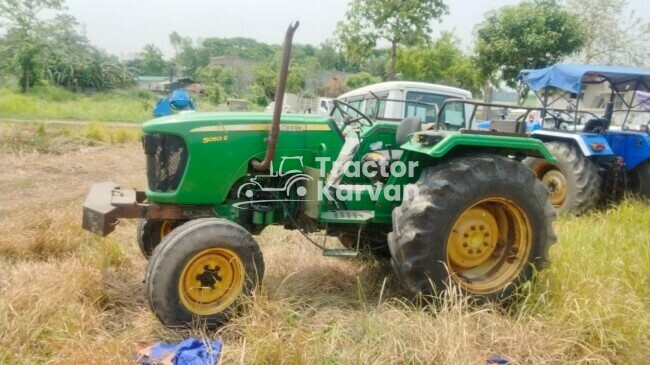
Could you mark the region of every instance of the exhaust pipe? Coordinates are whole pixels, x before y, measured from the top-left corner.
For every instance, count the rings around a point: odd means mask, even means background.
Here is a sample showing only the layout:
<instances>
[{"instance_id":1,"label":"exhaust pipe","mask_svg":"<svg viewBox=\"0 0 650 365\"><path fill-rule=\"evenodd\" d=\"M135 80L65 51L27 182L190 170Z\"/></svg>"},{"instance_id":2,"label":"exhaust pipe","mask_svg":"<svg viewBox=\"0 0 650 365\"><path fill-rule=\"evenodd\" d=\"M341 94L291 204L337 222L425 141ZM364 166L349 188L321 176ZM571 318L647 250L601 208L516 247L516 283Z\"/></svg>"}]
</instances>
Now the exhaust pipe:
<instances>
[{"instance_id":1,"label":"exhaust pipe","mask_svg":"<svg viewBox=\"0 0 650 365\"><path fill-rule=\"evenodd\" d=\"M282 60L280 68L276 93L273 117L271 126L267 140L267 148L264 160L260 162L256 159L251 161L252 167L258 171L264 171L268 170L275 155L279 131L280 121L287 78L291 52L293 36L300 23L297 20L296 22L289 25L285 37L283 45L283 51Z\"/></svg>"}]
</instances>

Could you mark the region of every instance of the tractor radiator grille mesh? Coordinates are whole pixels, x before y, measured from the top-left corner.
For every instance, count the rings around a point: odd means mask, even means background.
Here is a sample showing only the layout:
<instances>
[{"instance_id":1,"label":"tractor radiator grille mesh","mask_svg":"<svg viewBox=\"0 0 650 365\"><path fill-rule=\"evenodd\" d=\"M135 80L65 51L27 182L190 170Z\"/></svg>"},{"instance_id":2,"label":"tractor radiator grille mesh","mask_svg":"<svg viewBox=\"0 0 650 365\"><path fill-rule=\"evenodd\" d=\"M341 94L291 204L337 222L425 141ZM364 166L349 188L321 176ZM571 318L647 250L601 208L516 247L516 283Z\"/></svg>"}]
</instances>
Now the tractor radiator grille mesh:
<instances>
[{"instance_id":1,"label":"tractor radiator grille mesh","mask_svg":"<svg viewBox=\"0 0 650 365\"><path fill-rule=\"evenodd\" d=\"M157 192L171 192L176 190L179 185L185 169L188 157L187 149L183 139L177 136L161 134L144 134L142 140L146 156L146 168L149 190Z\"/></svg>"}]
</instances>

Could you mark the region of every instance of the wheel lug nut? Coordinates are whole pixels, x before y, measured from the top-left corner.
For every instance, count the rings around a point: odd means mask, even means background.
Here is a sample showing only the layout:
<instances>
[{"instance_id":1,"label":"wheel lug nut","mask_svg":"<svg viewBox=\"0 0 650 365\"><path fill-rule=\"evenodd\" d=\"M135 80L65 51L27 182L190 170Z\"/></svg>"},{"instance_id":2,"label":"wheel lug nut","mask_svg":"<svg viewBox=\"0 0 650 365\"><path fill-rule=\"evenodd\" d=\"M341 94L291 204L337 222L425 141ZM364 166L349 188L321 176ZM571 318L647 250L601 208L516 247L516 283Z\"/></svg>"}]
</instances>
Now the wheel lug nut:
<instances>
[{"instance_id":1,"label":"wheel lug nut","mask_svg":"<svg viewBox=\"0 0 650 365\"><path fill-rule=\"evenodd\" d=\"M486 228L482 225L480 225L479 228L480 230L484 230Z\"/></svg>"},{"instance_id":2,"label":"wheel lug nut","mask_svg":"<svg viewBox=\"0 0 650 365\"><path fill-rule=\"evenodd\" d=\"M471 226L471 230L474 231L476 230L476 226Z\"/></svg>"},{"instance_id":3,"label":"wheel lug nut","mask_svg":"<svg viewBox=\"0 0 650 365\"><path fill-rule=\"evenodd\" d=\"M468 247L468 243L466 242L464 242L463 245L463 247Z\"/></svg>"},{"instance_id":4,"label":"wheel lug nut","mask_svg":"<svg viewBox=\"0 0 650 365\"><path fill-rule=\"evenodd\" d=\"M465 238L468 238L469 236L468 232L467 234L466 232L464 235Z\"/></svg>"},{"instance_id":5,"label":"wheel lug nut","mask_svg":"<svg viewBox=\"0 0 650 365\"><path fill-rule=\"evenodd\" d=\"M474 250L473 249L469 249L468 253L471 254L475 253L474 252Z\"/></svg>"},{"instance_id":6,"label":"wheel lug nut","mask_svg":"<svg viewBox=\"0 0 650 365\"><path fill-rule=\"evenodd\" d=\"M477 249L477 253L480 254L482 253L482 250L481 249Z\"/></svg>"},{"instance_id":7,"label":"wheel lug nut","mask_svg":"<svg viewBox=\"0 0 650 365\"><path fill-rule=\"evenodd\" d=\"M489 244L486 240L485 242L484 240L483 245L487 247Z\"/></svg>"},{"instance_id":8,"label":"wheel lug nut","mask_svg":"<svg viewBox=\"0 0 650 365\"><path fill-rule=\"evenodd\" d=\"M489 232L485 232L484 235L484 237L489 237L490 233L489 235Z\"/></svg>"}]
</instances>

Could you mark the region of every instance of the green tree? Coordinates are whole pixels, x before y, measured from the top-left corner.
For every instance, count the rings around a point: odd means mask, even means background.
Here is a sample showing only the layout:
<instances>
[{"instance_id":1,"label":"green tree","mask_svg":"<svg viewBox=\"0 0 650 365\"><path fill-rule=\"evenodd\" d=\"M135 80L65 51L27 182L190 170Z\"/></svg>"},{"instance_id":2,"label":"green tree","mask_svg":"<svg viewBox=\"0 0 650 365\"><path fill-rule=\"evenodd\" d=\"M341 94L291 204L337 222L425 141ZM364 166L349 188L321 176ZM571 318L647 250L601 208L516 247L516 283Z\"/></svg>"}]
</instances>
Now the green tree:
<instances>
[{"instance_id":1,"label":"green tree","mask_svg":"<svg viewBox=\"0 0 650 365\"><path fill-rule=\"evenodd\" d=\"M481 88L479 77L472 63L470 56L464 54L458 46L460 42L452 33L444 32L439 39L429 46L424 46L405 49L399 52L396 68L402 79L443 84L470 90L475 93Z\"/></svg>"},{"instance_id":2,"label":"green tree","mask_svg":"<svg viewBox=\"0 0 650 365\"><path fill-rule=\"evenodd\" d=\"M49 23L39 18L39 14L44 10L57 11L64 9L64 0L0 0L0 19L4 19L4 26L7 30L7 37L9 45L1 56L10 59L7 64L19 74L20 89L24 92L28 91L42 76L45 70L45 60L43 56L46 46L42 40L47 36Z\"/></svg>"},{"instance_id":3,"label":"green tree","mask_svg":"<svg viewBox=\"0 0 650 365\"><path fill-rule=\"evenodd\" d=\"M277 58L273 62L261 63L257 64L253 69L253 84L259 88L269 100L275 100L275 93L277 88L277 84L279 65ZM299 93L303 90L307 73L304 65L292 62L290 65L287 80L286 91L290 93Z\"/></svg>"},{"instance_id":4,"label":"green tree","mask_svg":"<svg viewBox=\"0 0 650 365\"><path fill-rule=\"evenodd\" d=\"M157 76L165 75L168 69L167 63L163 60L163 55L159 48L152 44L148 44L144 46L142 53L142 71L144 75Z\"/></svg>"},{"instance_id":5,"label":"green tree","mask_svg":"<svg viewBox=\"0 0 650 365\"><path fill-rule=\"evenodd\" d=\"M346 21L337 23L337 36L344 49L348 60L359 61L367 57L376 46L379 40L386 40L391 43L390 58L386 77L391 80L395 79L395 67L397 60L398 45L414 45L429 40L431 31L431 22L438 19L447 12L447 7L442 0L353 0L346 14Z\"/></svg>"},{"instance_id":6,"label":"green tree","mask_svg":"<svg viewBox=\"0 0 650 365\"><path fill-rule=\"evenodd\" d=\"M117 59L92 46L79 29L80 25L73 16L66 14L61 14L48 23L48 31L41 35L40 41L46 46L42 56L46 68L45 77L53 84L73 89L82 88L93 88L99 90L130 86L133 82L133 75L131 69L125 65L121 64Z\"/></svg>"},{"instance_id":7,"label":"green tree","mask_svg":"<svg viewBox=\"0 0 650 365\"><path fill-rule=\"evenodd\" d=\"M354 89L362 87L368 85L380 82L382 78L374 76L367 72L363 71L356 74L349 76L346 81L346 84L349 88Z\"/></svg>"},{"instance_id":8,"label":"green tree","mask_svg":"<svg viewBox=\"0 0 650 365\"><path fill-rule=\"evenodd\" d=\"M273 59L275 52L280 48L260 42L253 39L240 37L232 38L224 38L212 37L206 38L203 42L202 47L209 57L226 56L235 56L246 59L257 61L267 61ZM300 45L294 45L294 51L299 52Z\"/></svg>"},{"instance_id":9,"label":"green tree","mask_svg":"<svg viewBox=\"0 0 650 365\"><path fill-rule=\"evenodd\" d=\"M520 70L526 68L541 68L551 65L580 50L584 43L584 29L576 15L559 6L556 0L534 0L523 2L517 5L503 7L488 14L485 20L476 27L477 39L475 46L476 64L482 81L491 81L495 83L505 82L509 87L515 87L517 83L517 77Z\"/></svg>"},{"instance_id":10,"label":"green tree","mask_svg":"<svg viewBox=\"0 0 650 365\"><path fill-rule=\"evenodd\" d=\"M650 23L636 16L633 11L626 13L627 1L623 0L567 0L566 8L577 15L579 23L588 25L585 29L585 42L582 50L575 60L582 63L631 66L650 66Z\"/></svg>"},{"instance_id":11,"label":"green tree","mask_svg":"<svg viewBox=\"0 0 650 365\"><path fill-rule=\"evenodd\" d=\"M175 31L169 35L171 45L175 50L175 56L173 60L174 65L178 68L178 75L190 76L194 75L197 69L202 66L207 66L209 59L201 58L202 55L199 48L195 47L190 37L182 37Z\"/></svg>"}]
</instances>

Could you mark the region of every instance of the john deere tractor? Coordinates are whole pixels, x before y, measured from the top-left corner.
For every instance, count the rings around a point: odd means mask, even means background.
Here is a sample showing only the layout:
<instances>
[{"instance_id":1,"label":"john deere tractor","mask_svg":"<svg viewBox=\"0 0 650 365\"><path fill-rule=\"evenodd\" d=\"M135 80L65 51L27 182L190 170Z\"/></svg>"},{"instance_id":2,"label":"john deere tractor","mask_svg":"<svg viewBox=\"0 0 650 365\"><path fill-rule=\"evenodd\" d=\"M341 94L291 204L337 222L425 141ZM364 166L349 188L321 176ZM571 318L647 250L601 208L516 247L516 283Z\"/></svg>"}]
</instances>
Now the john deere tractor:
<instances>
[{"instance_id":1,"label":"john deere tractor","mask_svg":"<svg viewBox=\"0 0 650 365\"><path fill-rule=\"evenodd\" d=\"M508 296L546 262L549 248L556 236L551 225L556 213L548 199L548 189L520 161L529 156L555 161L541 141L527 137L520 129L477 131L468 126L451 132L448 127L457 126L464 109L449 101L441 108L435 124L424 129L420 116L411 117L399 122L375 122L352 106L337 100L334 112L344 127L342 131L331 117L281 114L282 106L278 99L273 115L250 113L194 113L157 119L143 124L143 146L147 159L148 188L144 192L121 188L115 183L94 184L84 205L83 227L103 237L112 231L120 218L143 218L140 232L144 253L151 254L145 274L146 292L150 306L164 325L181 326L199 318L212 327L222 324L235 312L241 297L249 294L262 283L265 265L262 252L254 235L270 224L280 224L289 229L299 229L328 256L350 257L365 249L385 251L401 284L412 294L429 294L450 284L479 300L498 300ZM284 93L293 33L298 23L288 27L276 96ZM331 236L340 237L342 245L333 247ZM318 229L324 233L318 241L311 234Z\"/></svg>"}]
</instances>

